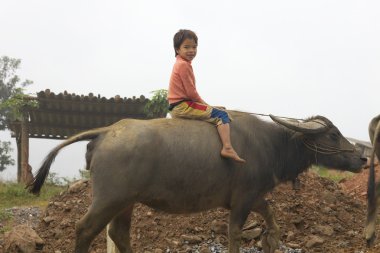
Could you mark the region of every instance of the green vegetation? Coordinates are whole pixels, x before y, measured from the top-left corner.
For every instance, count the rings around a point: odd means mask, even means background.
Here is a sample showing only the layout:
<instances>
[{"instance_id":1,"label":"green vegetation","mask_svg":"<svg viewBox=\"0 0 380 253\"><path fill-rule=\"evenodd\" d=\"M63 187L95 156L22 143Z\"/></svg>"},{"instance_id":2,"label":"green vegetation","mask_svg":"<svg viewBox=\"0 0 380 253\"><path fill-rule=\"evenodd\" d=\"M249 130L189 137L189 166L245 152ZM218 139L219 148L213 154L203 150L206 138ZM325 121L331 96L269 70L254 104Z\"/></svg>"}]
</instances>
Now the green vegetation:
<instances>
[{"instance_id":1,"label":"green vegetation","mask_svg":"<svg viewBox=\"0 0 380 253\"><path fill-rule=\"evenodd\" d=\"M322 177L327 178L335 182L339 182L343 179L352 177L355 174L350 172L344 171L332 170L325 167L314 166L310 169Z\"/></svg>"},{"instance_id":2,"label":"green vegetation","mask_svg":"<svg viewBox=\"0 0 380 253\"><path fill-rule=\"evenodd\" d=\"M168 92L166 89L159 89L161 90L152 91L153 95L149 102L145 105L144 112L149 118L158 117L166 117L168 110L169 105L167 100L167 96Z\"/></svg>"},{"instance_id":3,"label":"green vegetation","mask_svg":"<svg viewBox=\"0 0 380 253\"><path fill-rule=\"evenodd\" d=\"M25 188L25 184L13 183L9 182L9 183L0 182L0 223L6 225L1 228L0 226L0 233L3 233L7 231L11 228L9 225L12 221L12 215L5 209L8 209L17 206L32 206L45 207L48 203L51 198L56 195L63 191L66 187L46 183L42 189L39 197L29 193Z\"/></svg>"},{"instance_id":4,"label":"green vegetation","mask_svg":"<svg viewBox=\"0 0 380 253\"><path fill-rule=\"evenodd\" d=\"M65 186L60 186L49 184L45 184L41 191L41 195L37 196L29 193L25 188L25 184L13 183L0 183L0 209L10 208L16 206L38 206L42 207L46 206L50 198L58 194L66 188Z\"/></svg>"},{"instance_id":5,"label":"green vegetation","mask_svg":"<svg viewBox=\"0 0 380 253\"><path fill-rule=\"evenodd\" d=\"M33 83L33 82L29 80L21 81L20 77L16 73L22 63L20 59L11 58L7 56L2 56L0 59L0 131L7 129L9 129L9 123L13 121L22 119L23 109L27 107L34 107L38 106L37 101L29 99L27 95L24 94L24 90L23 88ZM9 142L4 142L0 141L0 171L5 170L10 165L14 165L14 160L11 158L10 153L12 149Z\"/></svg>"},{"instance_id":6,"label":"green vegetation","mask_svg":"<svg viewBox=\"0 0 380 253\"><path fill-rule=\"evenodd\" d=\"M15 163L14 159L12 159L11 154L12 151L11 144L10 142L0 141L0 171L2 171L6 169L6 167L10 165L14 165Z\"/></svg>"}]
</instances>

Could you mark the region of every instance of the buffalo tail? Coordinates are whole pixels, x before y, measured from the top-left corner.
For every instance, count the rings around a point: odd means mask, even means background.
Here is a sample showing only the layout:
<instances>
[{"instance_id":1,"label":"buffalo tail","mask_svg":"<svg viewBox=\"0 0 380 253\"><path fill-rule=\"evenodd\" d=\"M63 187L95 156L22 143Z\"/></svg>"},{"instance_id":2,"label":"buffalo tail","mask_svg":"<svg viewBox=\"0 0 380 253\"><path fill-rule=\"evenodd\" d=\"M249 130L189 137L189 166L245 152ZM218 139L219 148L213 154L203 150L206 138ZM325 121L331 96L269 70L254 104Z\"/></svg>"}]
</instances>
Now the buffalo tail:
<instances>
[{"instance_id":1,"label":"buffalo tail","mask_svg":"<svg viewBox=\"0 0 380 253\"><path fill-rule=\"evenodd\" d=\"M50 169L52 163L54 162L55 158L61 149L71 144L79 141L96 139L100 134L107 132L109 128L105 127L86 131L73 136L66 140L56 147L47 155L32 182L26 186L29 192L38 195L45 181Z\"/></svg>"}]
</instances>

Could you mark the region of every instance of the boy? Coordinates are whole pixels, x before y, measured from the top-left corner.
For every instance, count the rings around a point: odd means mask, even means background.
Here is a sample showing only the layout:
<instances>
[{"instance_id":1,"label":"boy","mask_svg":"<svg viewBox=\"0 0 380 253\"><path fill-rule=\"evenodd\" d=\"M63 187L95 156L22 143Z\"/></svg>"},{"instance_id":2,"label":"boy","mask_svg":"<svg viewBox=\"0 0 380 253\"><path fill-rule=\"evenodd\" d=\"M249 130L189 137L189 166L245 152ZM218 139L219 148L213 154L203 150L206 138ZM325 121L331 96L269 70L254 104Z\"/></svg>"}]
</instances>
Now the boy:
<instances>
[{"instance_id":1,"label":"boy","mask_svg":"<svg viewBox=\"0 0 380 253\"><path fill-rule=\"evenodd\" d=\"M175 35L173 40L176 59L170 80L168 95L169 107L170 113L173 118L177 117L184 118L202 120L212 123L217 126L217 128L222 144L221 156L227 158L232 159L237 162L241 163L245 163L244 159L240 158L232 146L230 138L230 128L229 124L231 120L227 112L219 108L210 106L201 98L196 89L195 83L195 79L192 67L191 62L195 57L197 53L198 38L194 32L189 30L179 30Z\"/></svg>"}]
</instances>

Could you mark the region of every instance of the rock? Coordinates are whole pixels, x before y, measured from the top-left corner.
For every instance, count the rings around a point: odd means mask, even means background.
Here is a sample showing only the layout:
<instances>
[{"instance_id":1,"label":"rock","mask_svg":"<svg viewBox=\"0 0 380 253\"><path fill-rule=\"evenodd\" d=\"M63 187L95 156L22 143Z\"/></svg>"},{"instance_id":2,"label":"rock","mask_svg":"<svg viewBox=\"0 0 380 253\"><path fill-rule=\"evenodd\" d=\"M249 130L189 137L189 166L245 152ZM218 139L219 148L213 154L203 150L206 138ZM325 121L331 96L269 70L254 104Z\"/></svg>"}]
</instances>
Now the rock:
<instances>
[{"instance_id":1,"label":"rock","mask_svg":"<svg viewBox=\"0 0 380 253\"><path fill-rule=\"evenodd\" d=\"M293 231L289 231L287 235L287 236L286 240L289 241L293 241L295 238L295 233Z\"/></svg>"},{"instance_id":2,"label":"rock","mask_svg":"<svg viewBox=\"0 0 380 253\"><path fill-rule=\"evenodd\" d=\"M71 222L72 224L72 219L68 218L66 218L62 220L60 224L59 223L60 228L63 228L70 227Z\"/></svg>"},{"instance_id":3,"label":"rock","mask_svg":"<svg viewBox=\"0 0 380 253\"><path fill-rule=\"evenodd\" d=\"M208 245L202 245L199 250L199 253L209 253L210 251L210 249L206 246Z\"/></svg>"},{"instance_id":4,"label":"rock","mask_svg":"<svg viewBox=\"0 0 380 253\"><path fill-rule=\"evenodd\" d=\"M65 204L62 202L54 202L52 203L55 207L60 208L64 207Z\"/></svg>"},{"instance_id":5,"label":"rock","mask_svg":"<svg viewBox=\"0 0 380 253\"><path fill-rule=\"evenodd\" d=\"M351 221L352 217L352 215L346 211L345 210L341 210L338 214L337 218L342 221L345 222Z\"/></svg>"},{"instance_id":6,"label":"rock","mask_svg":"<svg viewBox=\"0 0 380 253\"><path fill-rule=\"evenodd\" d=\"M293 249L297 249L301 248L301 245L300 245L296 243L286 243L286 247L287 246Z\"/></svg>"},{"instance_id":7,"label":"rock","mask_svg":"<svg viewBox=\"0 0 380 253\"><path fill-rule=\"evenodd\" d=\"M359 235L358 234L358 232L351 230L347 232L347 236L348 235L352 237Z\"/></svg>"},{"instance_id":8,"label":"rock","mask_svg":"<svg viewBox=\"0 0 380 253\"><path fill-rule=\"evenodd\" d=\"M221 235L220 235L216 237L214 241L216 243L224 246L228 246L228 240L227 236Z\"/></svg>"},{"instance_id":9,"label":"rock","mask_svg":"<svg viewBox=\"0 0 380 253\"><path fill-rule=\"evenodd\" d=\"M79 180L70 185L68 191L70 193L75 193L80 191L85 187L86 187L88 180L86 179L82 179L80 180Z\"/></svg>"},{"instance_id":10,"label":"rock","mask_svg":"<svg viewBox=\"0 0 380 253\"><path fill-rule=\"evenodd\" d=\"M255 228L259 225L257 221L253 221L251 222L245 226L244 226L242 230L249 230Z\"/></svg>"},{"instance_id":11,"label":"rock","mask_svg":"<svg viewBox=\"0 0 380 253\"><path fill-rule=\"evenodd\" d=\"M226 222L215 220L213 220L211 224L211 230L215 232L216 234L220 234L227 235L228 231L228 224Z\"/></svg>"},{"instance_id":12,"label":"rock","mask_svg":"<svg viewBox=\"0 0 380 253\"><path fill-rule=\"evenodd\" d=\"M259 228L255 228L250 230L246 230L242 232L242 239L246 241L250 241L257 238L261 235L262 231L262 228L258 227Z\"/></svg>"},{"instance_id":13,"label":"rock","mask_svg":"<svg viewBox=\"0 0 380 253\"><path fill-rule=\"evenodd\" d=\"M181 242L177 240L173 239L174 240L166 239L165 239L169 244L170 245L175 248L176 247L180 246L181 244Z\"/></svg>"},{"instance_id":14,"label":"rock","mask_svg":"<svg viewBox=\"0 0 380 253\"><path fill-rule=\"evenodd\" d=\"M38 235L30 226L26 225L18 225L13 228L10 232L5 233L4 240L4 251L7 252L29 253L33 253L37 250L42 250L43 246L44 246L44 242Z\"/></svg>"},{"instance_id":15,"label":"rock","mask_svg":"<svg viewBox=\"0 0 380 253\"><path fill-rule=\"evenodd\" d=\"M45 223L49 225L51 222L55 220L55 218L51 216L46 216L48 217L44 217L43 220Z\"/></svg>"},{"instance_id":16,"label":"rock","mask_svg":"<svg viewBox=\"0 0 380 253\"><path fill-rule=\"evenodd\" d=\"M322 235L331 236L334 234L334 230L331 226L325 225L317 225L316 228L315 228L318 233Z\"/></svg>"},{"instance_id":17,"label":"rock","mask_svg":"<svg viewBox=\"0 0 380 253\"><path fill-rule=\"evenodd\" d=\"M199 243L203 241L203 238L199 237L201 236L193 235L181 235L181 239L184 241L189 243L190 244L195 244Z\"/></svg>"},{"instance_id":18,"label":"rock","mask_svg":"<svg viewBox=\"0 0 380 253\"><path fill-rule=\"evenodd\" d=\"M322 208L322 212L325 214L328 214L332 212L332 209L330 207L326 206L327 207Z\"/></svg>"},{"instance_id":19,"label":"rock","mask_svg":"<svg viewBox=\"0 0 380 253\"><path fill-rule=\"evenodd\" d=\"M324 240L320 237L313 235L314 236L310 236L309 240L307 241L305 246L308 248L310 248L320 245L324 243Z\"/></svg>"},{"instance_id":20,"label":"rock","mask_svg":"<svg viewBox=\"0 0 380 253\"><path fill-rule=\"evenodd\" d=\"M336 196L332 193L328 191L323 191L321 195L321 199L325 202L329 204L335 204L336 200Z\"/></svg>"}]
</instances>

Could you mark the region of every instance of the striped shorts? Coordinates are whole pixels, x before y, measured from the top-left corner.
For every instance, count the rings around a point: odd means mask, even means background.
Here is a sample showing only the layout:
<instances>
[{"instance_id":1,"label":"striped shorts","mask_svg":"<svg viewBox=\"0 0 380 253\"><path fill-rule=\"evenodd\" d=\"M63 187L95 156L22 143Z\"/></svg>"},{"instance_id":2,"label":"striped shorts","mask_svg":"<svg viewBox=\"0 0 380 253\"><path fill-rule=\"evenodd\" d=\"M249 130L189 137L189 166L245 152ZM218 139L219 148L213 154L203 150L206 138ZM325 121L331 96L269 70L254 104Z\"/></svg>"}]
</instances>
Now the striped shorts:
<instances>
[{"instance_id":1,"label":"striped shorts","mask_svg":"<svg viewBox=\"0 0 380 253\"><path fill-rule=\"evenodd\" d=\"M224 110L215 108L201 103L190 101L183 101L173 107L170 113L173 118L178 118L195 119L205 121L213 124L217 126L223 124L230 123L231 119L230 115Z\"/></svg>"}]
</instances>

